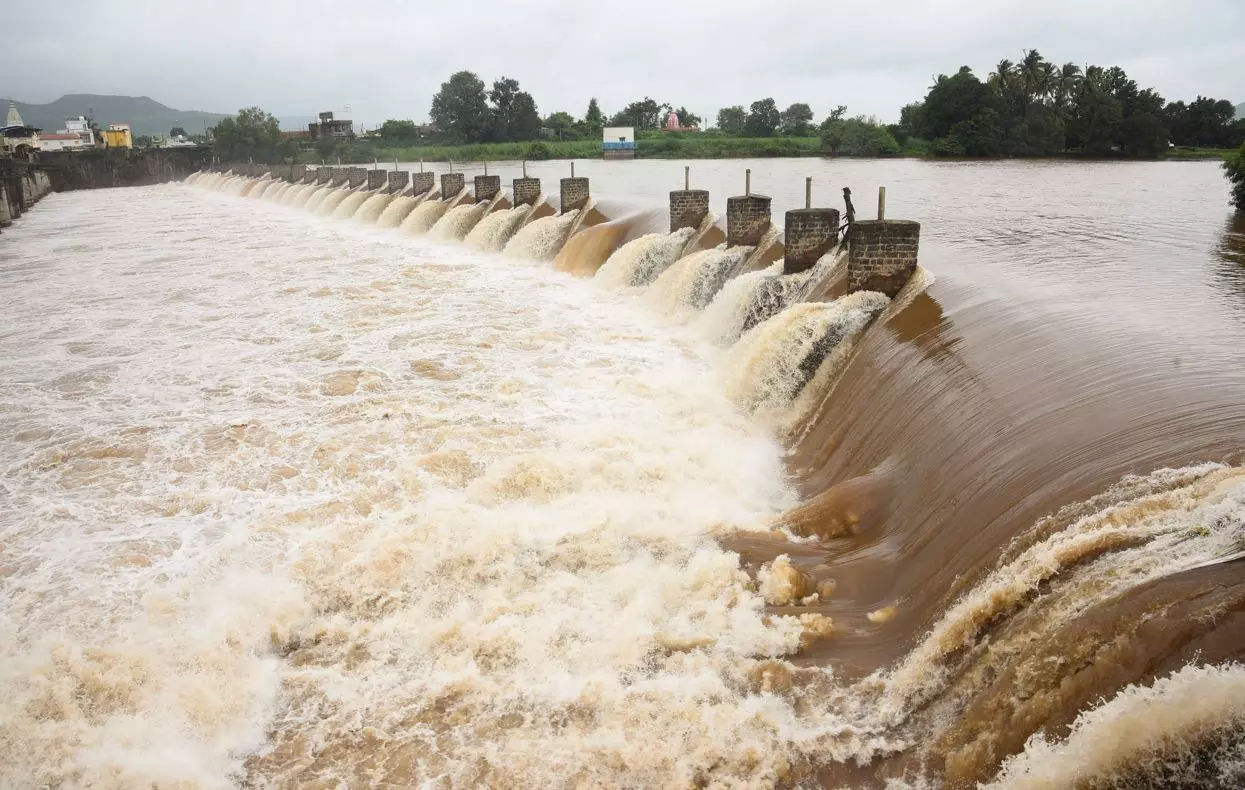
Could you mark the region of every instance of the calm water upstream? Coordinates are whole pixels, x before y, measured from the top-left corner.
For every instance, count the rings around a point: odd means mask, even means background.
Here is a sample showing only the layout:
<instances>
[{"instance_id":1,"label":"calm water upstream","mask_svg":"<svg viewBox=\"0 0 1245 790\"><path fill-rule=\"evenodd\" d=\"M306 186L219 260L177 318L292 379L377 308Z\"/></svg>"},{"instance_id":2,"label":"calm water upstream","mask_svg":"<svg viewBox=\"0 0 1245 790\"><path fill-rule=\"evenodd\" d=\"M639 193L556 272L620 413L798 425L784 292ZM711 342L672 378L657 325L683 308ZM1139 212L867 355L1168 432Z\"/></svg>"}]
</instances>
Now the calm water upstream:
<instances>
[{"instance_id":1,"label":"calm water upstream","mask_svg":"<svg viewBox=\"0 0 1245 790\"><path fill-rule=\"evenodd\" d=\"M591 278L565 275L549 262L569 224L479 212L214 177L158 187L52 194L0 238L0 745L0 787L961 787L1240 786L1245 776L1245 610L1245 222L1231 219L1217 163L948 162L803 160L693 161L692 187L710 189L719 216L751 167L753 191L774 196L774 215L803 204L804 176L815 178L815 203L839 205L839 188L852 186L861 217L871 217L876 186L889 187L888 217L920 220L928 287L888 306L827 301L834 287L810 287L783 312L740 337L731 310L757 281L746 273L699 302L698 279L736 264L723 252L684 253L684 237L652 236ZM579 162L619 242L664 229L665 191L682 187L683 162ZM815 331L848 337L809 380L797 371ZM529 163L551 193L568 163ZM507 187L518 165L489 165Z\"/></svg>"}]
</instances>

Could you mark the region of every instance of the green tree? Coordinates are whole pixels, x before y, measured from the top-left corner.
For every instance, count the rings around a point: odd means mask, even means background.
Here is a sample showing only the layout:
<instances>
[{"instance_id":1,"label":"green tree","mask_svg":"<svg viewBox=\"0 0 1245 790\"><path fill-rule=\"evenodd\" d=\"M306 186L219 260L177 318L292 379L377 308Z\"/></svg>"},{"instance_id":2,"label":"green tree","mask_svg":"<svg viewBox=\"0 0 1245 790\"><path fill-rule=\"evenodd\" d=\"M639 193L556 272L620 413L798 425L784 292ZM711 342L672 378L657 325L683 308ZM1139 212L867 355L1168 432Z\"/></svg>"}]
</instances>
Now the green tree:
<instances>
[{"instance_id":1,"label":"green tree","mask_svg":"<svg viewBox=\"0 0 1245 790\"><path fill-rule=\"evenodd\" d=\"M727 135L741 136L745 130L747 114L743 107L737 105L720 109L717 114L717 128Z\"/></svg>"},{"instance_id":2,"label":"green tree","mask_svg":"<svg viewBox=\"0 0 1245 790\"><path fill-rule=\"evenodd\" d=\"M531 94L521 91L515 95L512 102L509 122L507 126L507 138L511 141L528 141L537 139L540 135L541 123L536 104Z\"/></svg>"},{"instance_id":3,"label":"green tree","mask_svg":"<svg viewBox=\"0 0 1245 790\"><path fill-rule=\"evenodd\" d=\"M773 136L781 121L781 114L777 108L775 101L771 98L766 98L752 103L749 110L745 124L745 131L748 136L755 137L768 137Z\"/></svg>"},{"instance_id":4,"label":"green tree","mask_svg":"<svg viewBox=\"0 0 1245 790\"><path fill-rule=\"evenodd\" d=\"M583 120L582 125L585 136L592 138L600 138L605 122L605 118L600 108L596 98L592 97L590 101Z\"/></svg>"},{"instance_id":5,"label":"green tree","mask_svg":"<svg viewBox=\"0 0 1245 790\"><path fill-rule=\"evenodd\" d=\"M544 120L543 125L553 131L555 137L559 140L564 140L573 138L576 133L577 122L570 114L563 111L559 111L551 114Z\"/></svg>"},{"instance_id":6,"label":"green tree","mask_svg":"<svg viewBox=\"0 0 1245 790\"><path fill-rule=\"evenodd\" d=\"M1245 213L1245 143L1242 143L1238 151L1228 157L1223 164L1225 174L1231 185L1231 201L1238 213Z\"/></svg>"},{"instance_id":7,"label":"green tree","mask_svg":"<svg viewBox=\"0 0 1245 790\"><path fill-rule=\"evenodd\" d=\"M170 129L169 136L173 138L180 137L186 137L188 136L184 128L179 126L175 126Z\"/></svg>"},{"instance_id":8,"label":"green tree","mask_svg":"<svg viewBox=\"0 0 1245 790\"><path fill-rule=\"evenodd\" d=\"M1168 148L1168 129L1159 117L1149 112L1134 112L1122 121L1120 129L1122 151L1126 156L1142 158L1156 158Z\"/></svg>"},{"instance_id":9,"label":"green tree","mask_svg":"<svg viewBox=\"0 0 1245 790\"><path fill-rule=\"evenodd\" d=\"M252 160L258 163L273 163L280 161L278 147L280 140L279 124L276 118L257 107L250 107L239 111L236 116L224 119L217 124L213 131L214 143L214 152L223 162L243 162Z\"/></svg>"},{"instance_id":10,"label":"green tree","mask_svg":"<svg viewBox=\"0 0 1245 790\"><path fill-rule=\"evenodd\" d=\"M430 115L433 122L450 142L465 143L484 142L490 131L490 114L483 82L472 72L460 71L450 77L433 97Z\"/></svg>"},{"instance_id":11,"label":"green tree","mask_svg":"<svg viewBox=\"0 0 1245 790\"><path fill-rule=\"evenodd\" d=\"M490 141L504 142L516 139L511 133L511 127L514 121L514 111L513 106L515 99L519 93L519 82L511 78L503 77L494 81L492 88L488 93L488 99L491 104L491 128L489 136Z\"/></svg>"},{"instance_id":12,"label":"green tree","mask_svg":"<svg viewBox=\"0 0 1245 790\"><path fill-rule=\"evenodd\" d=\"M380 138L386 145L409 145L415 143L418 139L418 132L415 123L410 120L398 120L390 119L385 121L377 131Z\"/></svg>"},{"instance_id":13,"label":"green tree","mask_svg":"<svg viewBox=\"0 0 1245 790\"><path fill-rule=\"evenodd\" d=\"M805 103L794 103L781 113L779 133L784 136L799 137L808 136L813 130L813 113L809 105Z\"/></svg>"},{"instance_id":14,"label":"green tree","mask_svg":"<svg viewBox=\"0 0 1245 790\"><path fill-rule=\"evenodd\" d=\"M900 146L890 132L872 119L859 116L852 119L828 118L821 124L822 150L832 155L872 157L894 156L900 152Z\"/></svg>"},{"instance_id":15,"label":"green tree","mask_svg":"<svg viewBox=\"0 0 1245 790\"><path fill-rule=\"evenodd\" d=\"M681 106L675 111L678 118L680 126L684 128L695 128L700 126L703 118Z\"/></svg>"},{"instance_id":16,"label":"green tree","mask_svg":"<svg viewBox=\"0 0 1245 790\"><path fill-rule=\"evenodd\" d=\"M666 114L670 110L669 105L659 104L654 100L646 96L644 99L629 104L611 118L610 124L614 126L633 126L638 130L655 130L659 128Z\"/></svg>"}]
</instances>

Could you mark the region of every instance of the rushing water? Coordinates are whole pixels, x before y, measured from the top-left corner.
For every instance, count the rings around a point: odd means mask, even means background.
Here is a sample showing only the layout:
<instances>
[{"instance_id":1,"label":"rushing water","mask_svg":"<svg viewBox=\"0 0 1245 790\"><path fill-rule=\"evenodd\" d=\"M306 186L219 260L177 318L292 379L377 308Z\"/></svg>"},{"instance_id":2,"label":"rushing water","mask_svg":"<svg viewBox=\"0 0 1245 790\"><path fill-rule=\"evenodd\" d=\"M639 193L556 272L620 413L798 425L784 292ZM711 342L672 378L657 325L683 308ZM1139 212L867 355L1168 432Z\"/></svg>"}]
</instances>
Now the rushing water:
<instances>
[{"instance_id":1,"label":"rushing water","mask_svg":"<svg viewBox=\"0 0 1245 790\"><path fill-rule=\"evenodd\" d=\"M951 164L796 161L753 162L754 183L785 209L802 198L800 176L891 189L890 214L923 221L922 276L894 300L863 293L833 301L842 263L832 255L800 279L778 280L772 267L741 273L744 253L682 250L689 234L656 235L649 213L601 227L620 250L595 279L574 279L549 265L578 217L477 216L478 209L244 180L50 196L0 240L0 272L11 304L0 324L1 488L0 786L962 786L1238 786L1245 775L1245 636L1245 559L1245 227L1228 223L1220 174L1209 164ZM581 164L616 219L644 202L678 163ZM722 199L742 162L696 163L693 178Z\"/></svg>"}]
</instances>

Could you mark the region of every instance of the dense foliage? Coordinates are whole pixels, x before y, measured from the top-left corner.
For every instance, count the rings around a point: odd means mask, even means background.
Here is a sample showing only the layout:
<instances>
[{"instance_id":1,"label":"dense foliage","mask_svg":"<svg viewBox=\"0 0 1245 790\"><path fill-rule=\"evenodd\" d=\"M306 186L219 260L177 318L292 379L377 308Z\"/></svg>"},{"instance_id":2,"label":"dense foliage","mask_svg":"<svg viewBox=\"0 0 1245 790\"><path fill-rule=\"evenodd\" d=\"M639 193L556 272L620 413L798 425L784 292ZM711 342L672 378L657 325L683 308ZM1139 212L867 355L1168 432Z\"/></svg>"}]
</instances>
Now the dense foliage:
<instances>
[{"instance_id":1,"label":"dense foliage","mask_svg":"<svg viewBox=\"0 0 1245 790\"><path fill-rule=\"evenodd\" d=\"M1242 143L1239 149L1226 160L1223 165L1227 177L1231 185L1231 201L1238 213L1245 213L1245 143Z\"/></svg>"},{"instance_id":2,"label":"dense foliage","mask_svg":"<svg viewBox=\"0 0 1245 790\"><path fill-rule=\"evenodd\" d=\"M931 140L933 154L951 156L1041 156L1071 153L1100 156L1156 157L1173 145L1219 147L1239 144L1245 135L1245 124L1233 122L1234 108L1231 103L1201 97L1187 105L1183 102L1167 103L1154 89L1142 89L1119 67L1088 66L1085 70L1069 62L1059 67L1043 58L1037 50L1028 50L1019 64L1003 59L984 82L966 65L953 75L939 75L923 101L903 107L898 127L905 135Z\"/></svg>"},{"instance_id":3,"label":"dense foliage","mask_svg":"<svg viewBox=\"0 0 1245 790\"><path fill-rule=\"evenodd\" d=\"M274 116L255 106L238 111L238 115L221 120L213 130L213 146L215 155L225 162L240 162L253 161L257 163L274 164L291 153L291 146L282 143L278 121Z\"/></svg>"}]
</instances>

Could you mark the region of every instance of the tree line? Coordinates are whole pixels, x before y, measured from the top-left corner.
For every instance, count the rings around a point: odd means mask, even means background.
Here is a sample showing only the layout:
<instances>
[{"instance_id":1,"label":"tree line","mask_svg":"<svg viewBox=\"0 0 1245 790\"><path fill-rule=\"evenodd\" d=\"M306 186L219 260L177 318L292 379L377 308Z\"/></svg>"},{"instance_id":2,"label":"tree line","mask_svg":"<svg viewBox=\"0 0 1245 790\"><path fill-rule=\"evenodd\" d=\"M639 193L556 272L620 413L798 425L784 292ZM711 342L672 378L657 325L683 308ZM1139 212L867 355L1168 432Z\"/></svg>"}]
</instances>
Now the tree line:
<instances>
[{"instance_id":1,"label":"tree line","mask_svg":"<svg viewBox=\"0 0 1245 790\"><path fill-rule=\"evenodd\" d=\"M1142 88L1119 67L1057 65L1045 59L1037 50L1027 50L1019 64L1002 59L984 82L968 66L963 66L954 75L939 75L923 100L903 107L895 133L929 141L934 155L987 157L1002 156L1023 157L1076 153L1093 156L1157 157L1171 145L1220 148L1236 147L1245 139L1245 122L1234 121L1235 109L1231 102L1198 96L1193 102L1168 102L1152 88Z\"/></svg>"},{"instance_id":2,"label":"tree line","mask_svg":"<svg viewBox=\"0 0 1245 790\"><path fill-rule=\"evenodd\" d=\"M1002 59L984 81L968 66L937 77L922 99L901 108L898 123L884 125L867 116L847 117L845 106L837 106L818 124L811 104L798 101L781 110L772 96L718 110L714 125L700 131L702 137L775 138L820 138L811 147L826 155L866 156L917 155L984 157L1018 157L1063 155L1156 157L1171 145L1230 149L1245 143L1245 120L1235 120L1232 102L1199 96L1191 102L1168 102L1152 88L1142 88L1119 67L1055 65L1035 50L1026 50L1020 63ZM541 116L534 97L509 76L493 80L490 87L474 72L460 71L450 76L432 98L427 127L408 120L387 120L374 133L378 146L388 147L599 139L604 126L630 126L641 139L659 134L670 112L676 113L682 128L698 128L705 120L683 106L644 97L607 116L594 96L580 118L564 110ZM248 108L218 124L213 134L218 155L227 160L277 161L293 155L293 144L281 140L276 119L257 108ZM321 158L337 155L335 140L317 142Z\"/></svg>"}]
</instances>

